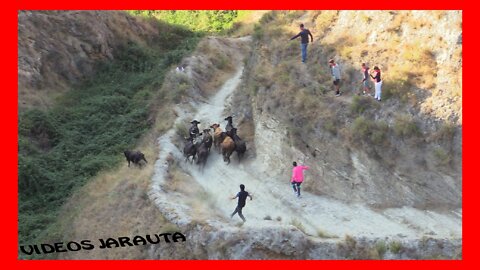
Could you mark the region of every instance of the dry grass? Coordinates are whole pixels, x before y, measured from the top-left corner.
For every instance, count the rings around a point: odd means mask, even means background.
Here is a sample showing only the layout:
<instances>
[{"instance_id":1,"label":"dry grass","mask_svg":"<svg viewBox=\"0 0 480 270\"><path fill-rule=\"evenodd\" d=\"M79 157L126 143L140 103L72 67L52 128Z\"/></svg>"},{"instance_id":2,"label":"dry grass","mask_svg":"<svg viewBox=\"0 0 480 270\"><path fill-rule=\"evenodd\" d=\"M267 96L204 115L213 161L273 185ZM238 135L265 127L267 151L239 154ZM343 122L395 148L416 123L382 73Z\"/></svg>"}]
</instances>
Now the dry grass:
<instances>
[{"instance_id":1,"label":"dry grass","mask_svg":"<svg viewBox=\"0 0 480 270\"><path fill-rule=\"evenodd\" d=\"M290 222L291 225L295 227L303 233L307 235L307 234L306 230L304 226L300 221L296 219L292 219Z\"/></svg>"},{"instance_id":2,"label":"dry grass","mask_svg":"<svg viewBox=\"0 0 480 270\"><path fill-rule=\"evenodd\" d=\"M229 32L229 36L234 37L241 37L245 36L250 35L254 32L254 28L255 22L259 21L262 16L269 11L263 10L257 10L255 11L239 11L243 13L242 14L238 16L237 20L234 24L232 28Z\"/></svg>"},{"instance_id":3,"label":"dry grass","mask_svg":"<svg viewBox=\"0 0 480 270\"><path fill-rule=\"evenodd\" d=\"M155 142L156 134L148 133L141 141L136 148L142 151L149 162L146 166L139 168L135 166L128 167L126 162L119 165L115 170L102 172L72 196L63 208L60 217L59 223L64 224L63 231L63 237L66 241L77 239L90 239L95 240L99 238L140 235L165 232L164 230L172 230L172 225L168 223L147 195L151 178L154 172L154 164L158 151ZM137 246L126 249L112 249L85 251L73 253L61 253L59 258L68 259L145 259L147 254L144 246Z\"/></svg>"},{"instance_id":4,"label":"dry grass","mask_svg":"<svg viewBox=\"0 0 480 270\"><path fill-rule=\"evenodd\" d=\"M325 11L321 11L317 14L314 14L315 22L315 31L319 33L322 33L328 30L337 19L338 17L338 11L331 10L327 10Z\"/></svg>"},{"instance_id":5,"label":"dry grass","mask_svg":"<svg viewBox=\"0 0 480 270\"><path fill-rule=\"evenodd\" d=\"M68 241L76 239L96 239L100 238L139 235L172 231L178 229L164 218L147 194L154 171L154 163L158 155L157 139L159 135L170 129L176 116L171 105L155 106L162 103L162 97L157 97L150 112L151 118L154 123L153 128L143 136L135 148L143 152L149 163L141 169L135 166L127 167L127 162L119 164L114 170L101 172L73 195L63 208L58 221L59 229L56 234ZM147 259L146 247L139 246L122 249L106 249L101 251L66 253L60 253L61 259ZM186 199L191 206L202 205L198 201L203 201L204 197L211 197L197 192L201 188L193 184L189 179L178 167L173 160L170 165L167 189L173 191L177 191L187 195ZM191 85L190 79L183 74L173 73L168 74L163 87L176 87L183 84ZM211 70L211 78L223 83L233 70L225 67L224 70L217 69ZM214 202L210 202L201 207L194 207L194 216L202 216ZM200 87L205 87L206 83L199 81Z\"/></svg>"},{"instance_id":6,"label":"dry grass","mask_svg":"<svg viewBox=\"0 0 480 270\"><path fill-rule=\"evenodd\" d=\"M437 165L438 166L448 166L452 161L452 156L450 152L441 147L438 147L433 150L433 153L436 159Z\"/></svg>"},{"instance_id":7,"label":"dry grass","mask_svg":"<svg viewBox=\"0 0 480 270\"><path fill-rule=\"evenodd\" d=\"M317 236L321 238L327 239L334 238L338 238L338 236L327 232L321 229L317 229Z\"/></svg>"},{"instance_id":8,"label":"dry grass","mask_svg":"<svg viewBox=\"0 0 480 270\"><path fill-rule=\"evenodd\" d=\"M399 115L396 117L393 129L396 135L402 138L407 138L415 136L419 136L421 135L421 131L418 125L411 115Z\"/></svg>"}]
</instances>

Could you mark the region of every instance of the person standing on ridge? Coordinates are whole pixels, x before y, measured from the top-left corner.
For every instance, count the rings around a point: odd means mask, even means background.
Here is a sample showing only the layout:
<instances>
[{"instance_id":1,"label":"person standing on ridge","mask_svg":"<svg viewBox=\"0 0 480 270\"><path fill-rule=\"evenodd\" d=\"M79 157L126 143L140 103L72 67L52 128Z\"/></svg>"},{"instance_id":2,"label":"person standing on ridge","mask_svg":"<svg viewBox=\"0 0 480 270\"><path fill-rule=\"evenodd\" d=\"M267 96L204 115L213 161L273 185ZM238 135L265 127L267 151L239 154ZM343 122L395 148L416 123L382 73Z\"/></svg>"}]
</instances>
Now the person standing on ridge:
<instances>
[{"instance_id":1,"label":"person standing on ridge","mask_svg":"<svg viewBox=\"0 0 480 270\"><path fill-rule=\"evenodd\" d=\"M379 66L374 66L374 71L375 75L370 74L371 78L375 81L375 99L378 99L376 100L381 101L381 89L382 83L381 74L381 70L377 67Z\"/></svg>"},{"instance_id":2,"label":"person standing on ridge","mask_svg":"<svg viewBox=\"0 0 480 270\"><path fill-rule=\"evenodd\" d=\"M362 81L363 87L363 95L370 95L370 86L369 82L370 78L369 73L369 67L365 64L367 63L362 63L362 71L363 77Z\"/></svg>"},{"instance_id":3,"label":"person standing on ridge","mask_svg":"<svg viewBox=\"0 0 480 270\"><path fill-rule=\"evenodd\" d=\"M333 80L333 84L335 88L337 97L341 95L340 88L340 68L338 64L332 59L331 60L330 58L329 63L331 69L331 73Z\"/></svg>"},{"instance_id":4,"label":"person standing on ridge","mask_svg":"<svg viewBox=\"0 0 480 270\"><path fill-rule=\"evenodd\" d=\"M301 196L300 187L300 186L304 179L303 171L305 170L309 170L309 166L297 165L297 162L294 161L293 164L292 175L291 180L291 184L295 194L299 197Z\"/></svg>"},{"instance_id":5,"label":"person standing on ridge","mask_svg":"<svg viewBox=\"0 0 480 270\"><path fill-rule=\"evenodd\" d=\"M301 31L296 35L289 40L291 40L301 37L301 49L302 59L302 63L304 63L306 62L307 54L307 48L309 41L309 35L311 38L311 42L313 42L313 37L311 33L308 29L304 28L304 24L300 24L300 29Z\"/></svg>"},{"instance_id":6,"label":"person standing on ridge","mask_svg":"<svg viewBox=\"0 0 480 270\"><path fill-rule=\"evenodd\" d=\"M231 219L237 213L243 221L244 223L246 220L242 213L242 208L245 207L246 203L246 198L250 196L250 200L252 200L252 196L246 191L245 192L245 187L242 183L240 186L240 192L238 192L236 196L231 198L233 200L237 198L238 198L238 203L236 208L232 214L231 215Z\"/></svg>"}]
</instances>

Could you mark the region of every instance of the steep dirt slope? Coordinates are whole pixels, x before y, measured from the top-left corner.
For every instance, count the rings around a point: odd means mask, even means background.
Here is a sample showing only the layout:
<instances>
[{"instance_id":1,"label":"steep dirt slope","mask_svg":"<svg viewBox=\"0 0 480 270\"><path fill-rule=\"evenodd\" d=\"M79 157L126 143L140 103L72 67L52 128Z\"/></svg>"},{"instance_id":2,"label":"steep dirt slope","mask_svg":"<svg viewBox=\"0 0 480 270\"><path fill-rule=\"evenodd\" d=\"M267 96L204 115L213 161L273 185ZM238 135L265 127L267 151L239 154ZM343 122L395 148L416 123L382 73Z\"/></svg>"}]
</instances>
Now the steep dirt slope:
<instances>
[{"instance_id":1,"label":"steep dirt slope","mask_svg":"<svg viewBox=\"0 0 480 270\"><path fill-rule=\"evenodd\" d=\"M128 15L123 11L21 11L18 15L18 73L19 93L18 104L20 110L27 107L45 108L51 105L53 101L71 86L93 74L95 70L95 65L104 60L113 60L115 50L120 46L130 41L134 41L140 44L148 42L158 37L158 31L154 25Z\"/></svg>"},{"instance_id":2,"label":"steep dirt slope","mask_svg":"<svg viewBox=\"0 0 480 270\"><path fill-rule=\"evenodd\" d=\"M312 11L308 12L272 12L263 18L254 35L256 44L246 68L249 72L247 88L253 102L254 109L275 118L285 126L289 140L284 143L293 146L303 153L300 158L316 168L312 174L314 180L305 184L306 188L320 195L351 202L364 202L378 208L407 205L422 208L461 208L461 165L462 130L461 121L461 51L461 12L361 11ZM355 97L359 90L361 77L360 66L361 62L367 62L370 66L379 65L383 72L383 100L379 103L368 97ZM296 32L301 21L314 33L314 43L309 45L309 58L306 65L300 63L300 53L298 41L288 41ZM344 96L338 98L334 97L327 60L331 57L341 64ZM291 159L298 159L299 155L292 151Z\"/></svg>"},{"instance_id":3,"label":"steep dirt slope","mask_svg":"<svg viewBox=\"0 0 480 270\"><path fill-rule=\"evenodd\" d=\"M203 171L197 165L184 162L182 151L183 144L178 139L178 129L172 129L158 139L159 153L149 195L167 219L189 233L192 239L180 253L191 258L208 258L212 259L231 258L238 259L261 258L305 258L309 259L349 257L344 249L344 236L348 235L360 240L359 249L369 250L372 254L355 254L354 257L375 258L375 245L384 241L397 241L405 248L401 255L391 254L387 256L403 256L407 258L426 257L436 255L456 257L461 236L461 210L439 212L425 211L407 207L386 209L376 212L362 203L352 205L307 192L299 200L295 197L289 184L289 173L283 164L289 164L292 153L303 160L306 156L293 147L287 147L286 127L273 116L256 111L253 116L254 126L254 141L247 141L248 145L255 144L256 154L239 163L234 154L230 165L225 164L219 154L212 149L207 165ZM176 107L177 126L195 119L199 120L201 129L219 121L223 126L225 116L236 112L235 96L245 95L242 80L246 75L243 65L239 65L232 77L223 84L215 95L206 100L190 103L192 107L184 106ZM247 190L253 194L253 201L248 201L244 213L247 219L245 224L239 223L237 216L231 221L229 216L236 204L228 198L237 192L240 183L247 185ZM153 258L163 258L164 250L153 246ZM436 243L421 251L417 248L429 241ZM192 82L199 78L190 69L187 74ZM316 181L317 172L307 176L308 181ZM249 39L240 39L236 41L230 41L230 45L247 41ZM445 249L435 248L436 244L445 245ZM319 163L314 170L323 165ZM325 166L320 170L329 170Z\"/></svg>"}]
</instances>

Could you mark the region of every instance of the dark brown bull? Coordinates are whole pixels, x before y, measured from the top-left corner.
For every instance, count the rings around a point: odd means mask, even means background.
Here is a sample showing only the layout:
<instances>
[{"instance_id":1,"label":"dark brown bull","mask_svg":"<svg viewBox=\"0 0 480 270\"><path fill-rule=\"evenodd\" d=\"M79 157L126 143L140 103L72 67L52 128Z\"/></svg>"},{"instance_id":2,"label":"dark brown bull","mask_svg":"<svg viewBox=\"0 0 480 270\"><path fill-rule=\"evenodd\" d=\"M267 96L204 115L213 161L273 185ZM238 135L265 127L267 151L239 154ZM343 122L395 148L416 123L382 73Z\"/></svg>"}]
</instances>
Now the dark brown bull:
<instances>
[{"instance_id":1,"label":"dark brown bull","mask_svg":"<svg viewBox=\"0 0 480 270\"><path fill-rule=\"evenodd\" d=\"M126 158L128 163L128 167L130 167L130 162L135 163L133 164L141 166L140 161L145 161L145 163L148 163L146 159L145 158L144 154L139 151L131 151L127 150L123 152Z\"/></svg>"},{"instance_id":2,"label":"dark brown bull","mask_svg":"<svg viewBox=\"0 0 480 270\"><path fill-rule=\"evenodd\" d=\"M211 147L213 143L213 138L211 134L210 133L210 129L204 129L203 132L203 136L202 143L204 143L208 150L209 153L211 148Z\"/></svg>"},{"instance_id":3,"label":"dark brown bull","mask_svg":"<svg viewBox=\"0 0 480 270\"><path fill-rule=\"evenodd\" d=\"M190 156L192 156L192 164L195 159L196 154L196 152L197 154L195 146L193 142L193 138L191 137L186 137L185 139L184 154L185 158L185 162L188 161Z\"/></svg>"},{"instance_id":4,"label":"dark brown bull","mask_svg":"<svg viewBox=\"0 0 480 270\"><path fill-rule=\"evenodd\" d=\"M197 156L197 163L203 171L204 166L205 167L208 157L209 153L208 148L205 142L203 142L199 144L201 145L196 146Z\"/></svg>"},{"instance_id":5,"label":"dark brown bull","mask_svg":"<svg viewBox=\"0 0 480 270\"><path fill-rule=\"evenodd\" d=\"M235 152L236 150L239 161L241 160L243 156L246 151L246 144L237 134L237 128L232 128L231 132L231 136L235 144L235 148L234 150Z\"/></svg>"}]
</instances>

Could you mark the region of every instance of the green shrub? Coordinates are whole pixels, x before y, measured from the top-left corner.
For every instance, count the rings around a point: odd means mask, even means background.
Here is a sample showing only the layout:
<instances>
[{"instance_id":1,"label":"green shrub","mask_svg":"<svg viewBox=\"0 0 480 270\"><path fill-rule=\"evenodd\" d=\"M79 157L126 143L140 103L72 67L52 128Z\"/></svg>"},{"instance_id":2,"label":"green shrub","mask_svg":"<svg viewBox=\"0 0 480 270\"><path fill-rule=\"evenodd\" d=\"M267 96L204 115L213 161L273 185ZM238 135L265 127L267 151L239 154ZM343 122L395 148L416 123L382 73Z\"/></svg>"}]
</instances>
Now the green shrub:
<instances>
[{"instance_id":1,"label":"green shrub","mask_svg":"<svg viewBox=\"0 0 480 270\"><path fill-rule=\"evenodd\" d=\"M437 160L437 164L441 166L446 166L451 163L452 157L451 159L451 154L443 148L442 147L438 147L434 149L434 155Z\"/></svg>"},{"instance_id":2,"label":"green shrub","mask_svg":"<svg viewBox=\"0 0 480 270\"><path fill-rule=\"evenodd\" d=\"M233 27L235 20L239 14L239 11L233 10L134 10L128 12L131 14L137 16L141 16L149 18L154 18L167 23L175 25L177 29L182 29L181 26L195 32L214 33L219 33L226 32Z\"/></svg>"},{"instance_id":3,"label":"green shrub","mask_svg":"<svg viewBox=\"0 0 480 270\"><path fill-rule=\"evenodd\" d=\"M350 129L351 137L358 142L363 142L367 144L384 145L388 142L387 137L389 133L389 127L387 123L383 121L377 122L368 119L363 116L359 116L354 120L353 124Z\"/></svg>"},{"instance_id":4,"label":"green shrub","mask_svg":"<svg viewBox=\"0 0 480 270\"><path fill-rule=\"evenodd\" d=\"M264 30L263 29L259 24L255 24L254 26L254 30L253 35L252 34L253 39L258 41L262 39L264 34Z\"/></svg>"},{"instance_id":5,"label":"green shrub","mask_svg":"<svg viewBox=\"0 0 480 270\"><path fill-rule=\"evenodd\" d=\"M405 115L401 115L397 117L396 117L393 129L394 129L395 134L400 137L405 138L416 136L419 136L421 133L420 129L417 124L413 119L411 116Z\"/></svg>"},{"instance_id":6,"label":"green shrub","mask_svg":"<svg viewBox=\"0 0 480 270\"><path fill-rule=\"evenodd\" d=\"M261 26L267 24L272 21L276 18L276 14L275 11L272 11L265 13L261 18L259 22Z\"/></svg>"},{"instance_id":7,"label":"green shrub","mask_svg":"<svg viewBox=\"0 0 480 270\"><path fill-rule=\"evenodd\" d=\"M447 124L442 125L437 132L436 131L435 137L437 141L452 142L455 135L456 129L455 125L449 123L445 123Z\"/></svg>"},{"instance_id":8,"label":"green shrub","mask_svg":"<svg viewBox=\"0 0 480 270\"><path fill-rule=\"evenodd\" d=\"M123 157L123 151L132 147L151 125L149 121L149 106L154 103L158 105L169 104L176 97L169 97L168 93L177 91L169 88L169 92L157 92L170 66L184 57L195 45L199 39L192 32L158 23L158 28L170 30L161 34L179 37L180 42L170 47L163 44L140 45L132 42L126 43L115 51L114 60L98 64L95 75L76 86L59 99L53 108L46 111L28 110L18 115L19 150L18 155L19 244L34 243L47 232L55 219L61 206L71 194L101 170L115 167ZM185 84L179 84L179 93L185 88Z\"/></svg>"},{"instance_id":9,"label":"green shrub","mask_svg":"<svg viewBox=\"0 0 480 270\"><path fill-rule=\"evenodd\" d=\"M335 117L332 117L324 119L323 126L323 128L329 132L333 135L336 135L337 133L337 128L336 121Z\"/></svg>"},{"instance_id":10,"label":"green shrub","mask_svg":"<svg viewBox=\"0 0 480 270\"><path fill-rule=\"evenodd\" d=\"M296 219L292 219L290 223L292 225L305 234L307 234L304 226L300 221Z\"/></svg>"},{"instance_id":11,"label":"green shrub","mask_svg":"<svg viewBox=\"0 0 480 270\"><path fill-rule=\"evenodd\" d=\"M319 229L317 229L317 235L318 237L327 239L332 238L338 238L338 236L331 234L323 230Z\"/></svg>"},{"instance_id":12,"label":"green shrub","mask_svg":"<svg viewBox=\"0 0 480 270\"><path fill-rule=\"evenodd\" d=\"M211 57L211 60L215 67L218 69L222 70L229 66L230 61L229 60L226 55L220 54L216 54L215 56Z\"/></svg>"},{"instance_id":13,"label":"green shrub","mask_svg":"<svg viewBox=\"0 0 480 270\"><path fill-rule=\"evenodd\" d=\"M354 96L350 105L350 109L351 113L358 115L363 113L374 107L376 105L371 98L362 96Z\"/></svg>"},{"instance_id":14,"label":"green shrub","mask_svg":"<svg viewBox=\"0 0 480 270\"><path fill-rule=\"evenodd\" d=\"M387 250L387 246L385 241L381 240L375 243L375 248L378 253L381 259L383 257Z\"/></svg>"},{"instance_id":15,"label":"green shrub","mask_svg":"<svg viewBox=\"0 0 480 270\"><path fill-rule=\"evenodd\" d=\"M412 89L412 85L411 81L407 78L406 79L402 79L391 81L385 81L382 86L382 99L386 100L390 99L395 98L399 100L403 103L406 103L409 99L409 93Z\"/></svg>"},{"instance_id":16,"label":"green shrub","mask_svg":"<svg viewBox=\"0 0 480 270\"><path fill-rule=\"evenodd\" d=\"M188 129L188 128L187 124L183 123L177 123L175 126L175 130L177 135L182 139L189 136Z\"/></svg>"},{"instance_id":17,"label":"green shrub","mask_svg":"<svg viewBox=\"0 0 480 270\"><path fill-rule=\"evenodd\" d=\"M387 137L389 130L388 124L385 122L382 121L377 123L376 124L373 129L372 129L370 138L372 142L376 145L385 145L386 140L387 142Z\"/></svg>"},{"instance_id":18,"label":"green shrub","mask_svg":"<svg viewBox=\"0 0 480 270\"><path fill-rule=\"evenodd\" d=\"M372 122L371 120L367 120L365 117L361 116L359 117L358 117L354 120L353 125L352 131L354 138L360 139L367 138L370 136L371 132Z\"/></svg>"},{"instance_id":19,"label":"green shrub","mask_svg":"<svg viewBox=\"0 0 480 270\"><path fill-rule=\"evenodd\" d=\"M403 247L402 243L401 243L397 241L392 241L389 246L390 251L395 254L399 254L403 249Z\"/></svg>"}]
</instances>

